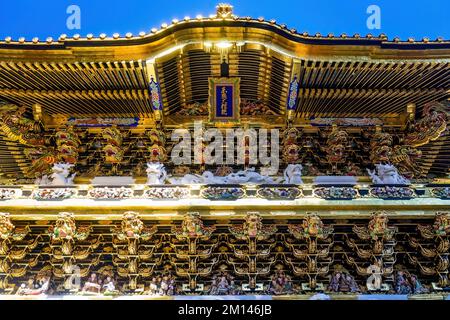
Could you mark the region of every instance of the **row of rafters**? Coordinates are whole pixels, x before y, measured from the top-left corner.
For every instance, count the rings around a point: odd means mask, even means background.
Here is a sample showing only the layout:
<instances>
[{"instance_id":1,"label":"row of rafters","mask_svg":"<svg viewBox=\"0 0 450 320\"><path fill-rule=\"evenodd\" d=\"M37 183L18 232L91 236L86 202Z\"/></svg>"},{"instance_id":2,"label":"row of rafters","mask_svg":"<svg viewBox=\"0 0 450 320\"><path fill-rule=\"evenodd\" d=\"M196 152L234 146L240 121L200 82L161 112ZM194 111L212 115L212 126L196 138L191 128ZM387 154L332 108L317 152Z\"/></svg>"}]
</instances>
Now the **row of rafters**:
<instances>
[{"instance_id":1,"label":"row of rafters","mask_svg":"<svg viewBox=\"0 0 450 320\"><path fill-rule=\"evenodd\" d=\"M309 89L301 88L299 92L299 102L297 110L297 115L302 118L323 116L332 117L353 117L394 116L400 114L405 113L407 104L414 103L420 106L428 102L443 100L449 96L449 91L445 89L416 89L410 90L388 89Z\"/></svg>"},{"instance_id":2,"label":"row of rafters","mask_svg":"<svg viewBox=\"0 0 450 320\"><path fill-rule=\"evenodd\" d=\"M97 90L106 89L110 90L129 89L143 89L148 88L148 79L144 63L140 61L87 62L63 63L44 63L28 62L24 63L20 62L15 63L11 62L0 61L0 88L15 89L59 90Z\"/></svg>"},{"instance_id":3,"label":"row of rafters","mask_svg":"<svg viewBox=\"0 0 450 320\"><path fill-rule=\"evenodd\" d=\"M90 115L121 116L134 116L141 115L150 117L151 110L150 99L148 90L64 90L60 91L42 90L30 90L0 89L0 96L9 101L18 105L29 106L39 104L47 115L57 115L80 116Z\"/></svg>"},{"instance_id":4,"label":"row of rafters","mask_svg":"<svg viewBox=\"0 0 450 320\"><path fill-rule=\"evenodd\" d=\"M450 62L386 62L364 61L310 61L302 60L300 71L300 86L304 88L349 88L366 89L370 88L385 89L405 89L426 88L430 89L435 88L448 88L450 85Z\"/></svg>"}]
</instances>

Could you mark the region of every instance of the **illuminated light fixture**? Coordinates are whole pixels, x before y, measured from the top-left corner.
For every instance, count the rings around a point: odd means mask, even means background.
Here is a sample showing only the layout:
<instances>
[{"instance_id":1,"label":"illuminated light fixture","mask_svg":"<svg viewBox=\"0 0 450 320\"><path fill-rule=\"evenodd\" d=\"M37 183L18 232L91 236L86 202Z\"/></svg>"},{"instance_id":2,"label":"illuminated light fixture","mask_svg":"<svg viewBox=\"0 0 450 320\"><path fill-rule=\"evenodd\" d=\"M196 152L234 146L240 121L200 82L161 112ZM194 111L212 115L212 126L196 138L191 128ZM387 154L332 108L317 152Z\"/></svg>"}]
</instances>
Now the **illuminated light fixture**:
<instances>
[{"instance_id":1,"label":"illuminated light fixture","mask_svg":"<svg viewBox=\"0 0 450 320\"><path fill-rule=\"evenodd\" d=\"M237 47L241 47L245 45L245 42L243 41L239 41L241 42L237 42L236 45Z\"/></svg>"},{"instance_id":2,"label":"illuminated light fixture","mask_svg":"<svg viewBox=\"0 0 450 320\"><path fill-rule=\"evenodd\" d=\"M8 37L5 37L5 42L8 43L12 41L12 38L10 36L6 36Z\"/></svg>"},{"instance_id":3,"label":"illuminated light fixture","mask_svg":"<svg viewBox=\"0 0 450 320\"><path fill-rule=\"evenodd\" d=\"M156 212L151 215L155 215L159 217L171 217L178 216L178 213L158 213Z\"/></svg>"},{"instance_id":4,"label":"illuminated light fixture","mask_svg":"<svg viewBox=\"0 0 450 320\"><path fill-rule=\"evenodd\" d=\"M52 37L48 37L46 40L47 43L52 43L53 42L53 38Z\"/></svg>"},{"instance_id":5,"label":"illuminated light fixture","mask_svg":"<svg viewBox=\"0 0 450 320\"><path fill-rule=\"evenodd\" d=\"M88 40L91 40L93 38L93 34L91 33L86 36Z\"/></svg>"},{"instance_id":6,"label":"illuminated light fixture","mask_svg":"<svg viewBox=\"0 0 450 320\"><path fill-rule=\"evenodd\" d=\"M265 21L264 17L260 17L259 16L258 21L263 22Z\"/></svg>"},{"instance_id":7,"label":"illuminated light fixture","mask_svg":"<svg viewBox=\"0 0 450 320\"><path fill-rule=\"evenodd\" d=\"M104 33L103 33L99 35L100 39L102 39L102 40L106 38L108 36Z\"/></svg>"},{"instance_id":8,"label":"illuminated light fixture","mask_svg":"<svg viewBox=\"0 0 450 320\"><path fill-rule=\"evenodd\" d=\"M211 215L214 216L226 216L235 215L235 212L231 211L227 212L228 211L219 211L215 212L211 212Z\"/></svg>"},{"instance_id":9,"label":"illuminated light fixture","mask_svg":"<svg viewBox=\"0 0 450 320\"><path fill-rule=\"evenodd\" d=\"M152 28L151 31L153 33L155 33L159 30L156 28Z\"/></svg>"},{"instance_id":10,"label":"illuminated light fixture","mask_svg":"<svg viewBox=\"0 0 450 320\"><path fill-rule=\"evenodd\" d=\"M146 33L144 31L140 31L142 32L139 32L139 36L141 37L145 37Z\"/></svg>"},{"instance_id":11,"label":"illuminated light fixture","mask_svg":"<svg viewBox=\"0 0 450 320\"><path fill-rule=\"evenodd\" d=\"M75 34L74 36L73 34L73 39L75 40L79 40L81 36L79 34Z\"/></svg>"},{"instance_id":12,"label":"illuminated light fixture","mask_svg":"<svg viewBox=\"0 0 450 320\"><path fill-rule=\"evenodd\" d=\"M168 27L168 24L166 23L162 23L161 25L161 29L162 28L164 29Z\"/></svg>"},{"instance_id":13,"label":"illuminated light fixture","mask_svg":"<svg viewBox=\"0 0 450 320\"><path fill-rule=\"evenodd\" d=\"M174 24L176 24L180 21L177 19L173 19L172 22Z\"/></svg>"},{"instance_id":14,"label":"illuminated light fixture","mask_svg":"<svg viewBox=\"0 0 450 320\"><path fill-rule=\"evenodd\" d=\"M189 21L190 19L190 17L189 16L185 16L184 19L185 21Z\"/></svg>"},{"instance_id":15,"label":"illuminated light fixture","mask_svg":"<svg viewBox=\"0 0 450 320\"><path fill-rule=\"evenodd\" d=\"M39 38L36 37L32 39L33 44L34 43L38 43L39 42Z\"/></svg>"},{"instance_id":16,"label":"illuminated light fixture","mask_svg":"<svg viewBox=\"0 0 450 320\"><path fill-rule=\"evenodd\" d=\"M120 34L118 33L114 33L113 36L114 39L118 39L120 36Z\"/></svg>"},{"instance_id":17,"label":"illuminated light fixture","mask_svg":"<svg viewBox=\"0 0 450 320\"><path fill-rule=\"evenodd\" d=\"M232 43L226 41L222 41L220 42L219 42L215 45L220 49L227 49L231 47L232 47Z\"/></svg>"},{"instance_id":18,"label":"illuminated light fixture","mask_svg":"<svg viewBox=\"0 0 450 320\"><path fill-rule=\"evenodd\" d=\"M211 48L212 47L212 43L210 42L204 42L204 46L208 48Z\"/></svg>"},{"instance_id":19,"label":"illuminated light fixture","mask_svg":"<svg viewBox=\"0 0 450 320\"><path fill-rule=\"evenodd\" d=\"M60 34L59 40L62 41L66 40L67 36L66 34L62 34L61 36Z\"/></svg>"},{"instance_id":20,"label":"illuminated light fixture","mask_svg":"<svg viewBox=\"0 0 450 320\"><path fill-rule=\"evenodd\" d=\"M156 55L155 56L148 59L147 60L148 63L154 63L155 60L159 58L170 54L184 47L186 45L181 44L168 49Z\"/></svg>"},{"instance_id":21,"label":"illuminated light fixture","mask_svg":"<svg viewBox=\"0 0 450 320\"><path fill-rule=\"evenodd\" d=\"M200 20L203 19L203 16L200 14L196 16L196 19Z\"/></svg>"},{"instance_id":22,"label":"illuminated light fixture","mask_svg":"<svg viewBox=\"0 0 450 320\"><path fill-rule=\"evenodd\" d=\"M296 215L296 212L294 211L273 211L269 213L272 215Z\"/></svg>"},{"instance_id":23,"label":"illuminated light fixture","mask_svg":"<svg viewBox=\"0 0 450 320\"><path fill-rule=\"evenodd\" d=\"M212 19L216 18L216 15L212 14L211 15L210 13L209 18Z\"/></svg>"},{"instance_id":24,"label":"illuminated light fixture","mask_svg":"<svg viewBox=\"0 0 450 320\"><path fill-rule=\"evenodd\" d=\"M126 33L126 38L128 38L128 39L133 37L133 34L131 33Z\"/></svg>"}]
</instances>

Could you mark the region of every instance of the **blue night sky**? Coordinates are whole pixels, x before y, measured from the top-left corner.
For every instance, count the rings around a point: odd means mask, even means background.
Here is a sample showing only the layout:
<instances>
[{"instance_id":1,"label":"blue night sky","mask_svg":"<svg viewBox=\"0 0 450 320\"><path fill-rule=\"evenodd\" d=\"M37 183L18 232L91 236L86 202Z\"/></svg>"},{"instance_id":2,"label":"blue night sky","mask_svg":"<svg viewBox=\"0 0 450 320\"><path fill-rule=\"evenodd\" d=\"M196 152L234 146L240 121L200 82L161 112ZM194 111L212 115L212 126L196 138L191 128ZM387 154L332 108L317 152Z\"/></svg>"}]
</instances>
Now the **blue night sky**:
<instances>
[{"instance_id":1,"label":"blue night sky","mask_svg":"<svg viewBox=\"0 0 450 320\"><path fill-rule=\"evenodd\" d=\"M440 36L450 40L450 0L311 0L307 1L301 0L229 0L235 6L234 13L240 16L264 17L268 20L276 19L278 23L285 23L290 28L295 28L300 32L306 31L313 34L319 32L325 35L331 33L338 35L345 32L349 35L356 33L363 35L370 33L377 35L384 32L391 39L397 36L405 40L409 37L420 39L427 37L433 40ZM97 36L101 33L111 35L116 32L123 35L127 32L137 33L141 31L148 31L153 27L158 27L164 22L170 23L173 18L181 19L187 16L194 17L198 14L205 16L215 12L215 7L218 2L228 2L219 0L164 0L160 1L138 0L0 0L0 39L10 36L17 40L22 35L28 40L38 36L42 40L49 36L56 37L64 33L70 35L79 33L84 36L90 32ZM69 5L78 5L81 9L81 30L67 30L66 23L68 16L66 10ZM370 5L378 5L381 9L381 30L369 30L365 24L369 15L365 12Z\"/></svg>"}]
</instances>

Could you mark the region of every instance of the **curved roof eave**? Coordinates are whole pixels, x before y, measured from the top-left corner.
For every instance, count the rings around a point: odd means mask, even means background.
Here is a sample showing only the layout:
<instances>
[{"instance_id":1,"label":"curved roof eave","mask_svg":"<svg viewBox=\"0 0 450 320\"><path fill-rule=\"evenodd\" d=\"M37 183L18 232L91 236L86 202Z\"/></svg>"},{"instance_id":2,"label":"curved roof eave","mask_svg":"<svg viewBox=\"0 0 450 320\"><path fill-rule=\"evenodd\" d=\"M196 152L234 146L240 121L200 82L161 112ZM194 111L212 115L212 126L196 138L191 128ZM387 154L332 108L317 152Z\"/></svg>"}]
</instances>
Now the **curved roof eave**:
<instances>
[{"instance_id":1,"label":"curved roof eave","mask_svg":"<svg viewBox=\"0 0 450 320\"><path fill-rule=\"evenodd\" d=\"M225 19L217 18L206 18L177 22L148 34L132 35L108 37L104 36L96 38L90 35L84 39L77 35L71 38L63 36L56 40L49 38L45 41L34 39L30 43L24 40L16 41L9 39L0 42L0 58L5 57L11 60L27 61L31 59L44 60L69 60L90 59L94 60L105 59L118 59L125 57L135 60L146 59L178 43L228 40L233 41L253 41L263 43L269 43L291 53L293 57L332 56L354 56L381 59L445 59L450 58L450 41L439 39L435 41L423 40L418 42L411 39L404 41L397 39L389 42L385 34L377 37L369 35L362 37L358 35L351 37L344 35L337 37L330 35L329 36L301 34L283 25L279 25L272 21L257 20L245 18ZM44 57L42 51L46 51Z\"/></svg>"}]
</instances>

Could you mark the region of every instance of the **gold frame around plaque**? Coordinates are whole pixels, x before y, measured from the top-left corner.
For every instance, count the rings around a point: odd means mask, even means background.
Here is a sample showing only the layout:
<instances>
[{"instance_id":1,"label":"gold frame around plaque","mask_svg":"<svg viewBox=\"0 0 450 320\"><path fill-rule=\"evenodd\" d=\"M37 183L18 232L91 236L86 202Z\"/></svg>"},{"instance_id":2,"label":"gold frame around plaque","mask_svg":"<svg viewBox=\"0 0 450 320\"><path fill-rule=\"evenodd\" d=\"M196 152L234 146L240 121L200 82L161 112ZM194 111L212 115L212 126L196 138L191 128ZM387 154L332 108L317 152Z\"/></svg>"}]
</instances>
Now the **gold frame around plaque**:
<instances>
[{"instance_id":1,"label":"gold frame around plaque","mask_svg":"<svg viewBox=\"0 0 450 320\"><path fill-rule=\"evenodd\" d=\"M240 122L240 101L241 103L240 94L240 78L209 78L209 96L208 100L209 110L209 121L214 123L218 123L231 122L236 123ZM217 86L221 86L220 85L233 87L232 99L233 103L231 110L232 110L232 116L217 116L216 112L217 110L216 99L217 101L216 90Z\"/></svg>"}]
</instances>

